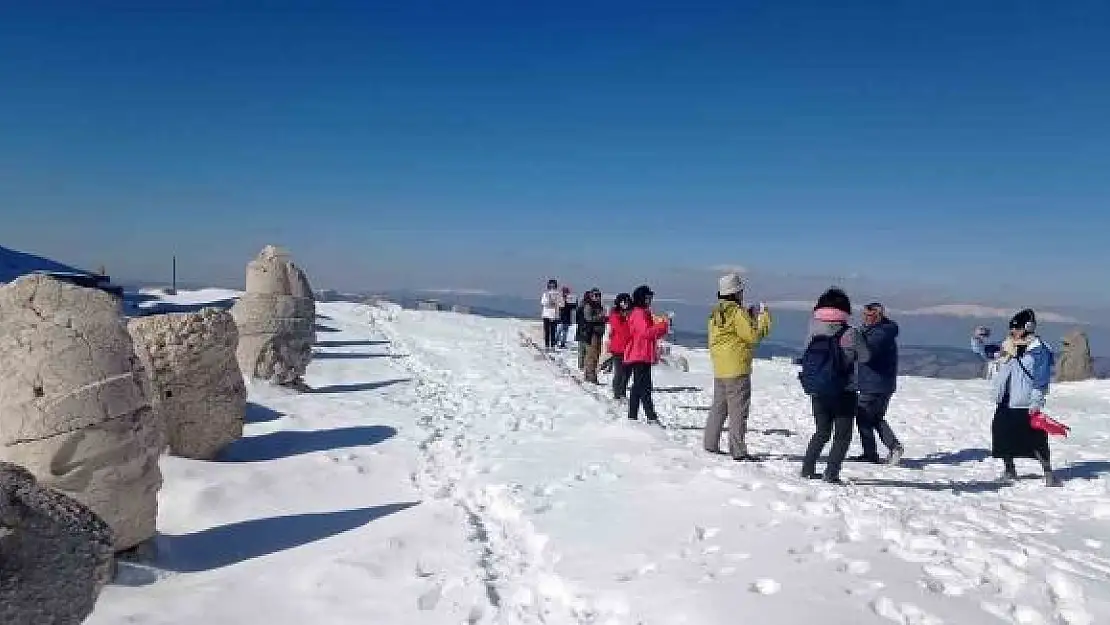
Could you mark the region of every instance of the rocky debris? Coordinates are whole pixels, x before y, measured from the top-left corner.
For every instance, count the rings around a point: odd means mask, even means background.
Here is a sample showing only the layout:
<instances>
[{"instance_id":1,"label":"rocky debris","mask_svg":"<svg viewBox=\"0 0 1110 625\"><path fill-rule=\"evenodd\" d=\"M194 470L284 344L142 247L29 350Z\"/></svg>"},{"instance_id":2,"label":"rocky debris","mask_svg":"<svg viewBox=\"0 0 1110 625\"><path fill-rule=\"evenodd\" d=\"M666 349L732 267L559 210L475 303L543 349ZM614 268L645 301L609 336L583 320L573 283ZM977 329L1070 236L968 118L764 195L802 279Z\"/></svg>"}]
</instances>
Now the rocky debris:
<instances>
[{"instance_id":1,"label":"rocky debris","mask_svg":"<svg viewBox=\"0 0 1110 625\"><path fill-rule=\"evenodd\" d=\"M246 275L246 292L230 310L240 333L236 356L242 373L250 378L264 380L284 386L303 387L303 377L312 358L312 346L315 341L315 304L312 290L303 271L293 263L287 251L273 246L266 246L255 259L248 264Z\"/></svg>"},{"instance_id":2,"label":"rocky debris","mask_svg":"<svg viewBox=\"0 0 1110 625\"><path fill-rule=\"evenodd\" d=\"M1056 364L1055 377L1057 382L1065 382L1086 380L1094 377L1094 363L1088 338L1082 331L1076 330L1066 335L1063 340L1063 347L1062 352Z\"/></svg>"},{"instance_id":3,"label":"rocky debris","mask_svg":"<svg viewBox=\"0 0 1110 625\"><path fill-rule=\"evenodd\" d=\"M0 624L75 625L83 622L92 611L102 589L111 579L114 567L114 538L110 527L93 512L73 499L40 485L29 471L10 463L0 462Z\"/></svg>"},{"instance_id":4,"label":"rocky debris","mask_svg":"<svg viewBox=\"0 0 1110 625\"><path fill-rule=\"evenodd\" d=\"M158 504L157 495L163 481L157 460L165 446L165 431L151 409L150 378L139 360L114 297L98 289L81 287L40 275L28 275L0 288L0 459L25 467L44 485L81 502L109 524L115 536L117 550L128 549L154 536Z\"/></svg>"},{"instance_id":5,"label":"rocky debris","mask_svg":"<svg viewBox=\"0 0 1110 625\"><path fill-rule=\"evenodd\" d=\"M242 436L247 402L246 388L236 356L238 330L230 313L213 308L206 308L198 312L152 315L131 320L128 325L137 353L152 377L152 401L156 414L164 421L170 454L195 459L212 459L225 447Z\"/></svg>"}]
</instances>

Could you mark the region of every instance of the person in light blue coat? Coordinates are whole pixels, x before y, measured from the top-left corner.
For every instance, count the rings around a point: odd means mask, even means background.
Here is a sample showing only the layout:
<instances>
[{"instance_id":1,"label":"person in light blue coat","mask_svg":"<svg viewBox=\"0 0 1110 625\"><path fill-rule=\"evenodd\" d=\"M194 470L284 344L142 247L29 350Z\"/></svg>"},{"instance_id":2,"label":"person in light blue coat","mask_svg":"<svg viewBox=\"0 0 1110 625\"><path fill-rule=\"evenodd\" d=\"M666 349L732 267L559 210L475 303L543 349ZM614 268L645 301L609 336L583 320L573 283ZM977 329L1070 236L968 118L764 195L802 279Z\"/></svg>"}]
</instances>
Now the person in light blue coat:
<instances>
[{"instance_id":1,"label":"person in light blue coat","mask_svg":"<svg viewBox=\"0 0 1110 625\"><path fill-rule=\"evenodd\" d=\"M972 340L972 350L986 360L997 364L991 376L991 388L996 407L992 424L992 456L1004 460L1003 480L1017 480L1015 458L1033 458L1039 461L1044 471L1046 484L1053 487L1060 484L1051 467L1047 432L1031 427L1030 416L1043 409L1049 388L1054 360L1052 351L1036 334L1035 313L1029 308L1016 313L1009 323L1009 336L999 345L986 344L985 339L989 332L984 328L978 328Z\"/></svg>"}]
</instances>

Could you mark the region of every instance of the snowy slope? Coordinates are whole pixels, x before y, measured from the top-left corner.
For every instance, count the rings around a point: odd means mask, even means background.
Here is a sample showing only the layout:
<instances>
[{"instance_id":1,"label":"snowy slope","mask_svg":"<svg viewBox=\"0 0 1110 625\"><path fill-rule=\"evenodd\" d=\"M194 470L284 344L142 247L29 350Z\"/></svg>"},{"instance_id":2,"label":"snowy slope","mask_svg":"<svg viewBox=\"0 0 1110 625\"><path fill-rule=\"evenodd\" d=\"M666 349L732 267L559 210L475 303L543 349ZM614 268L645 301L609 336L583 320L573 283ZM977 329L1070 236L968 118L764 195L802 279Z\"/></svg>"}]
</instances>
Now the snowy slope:
<instances>
[{"instance_id":1,"label":"snowy slope","mask_svg":"<svg viewBox=\"0 0 1110 625\"><path fill-rule=\"evenodd\" d=\"M317 306L325 329L307 380L320 392L301 396L258 386L250 389L256 420L223 462L207 463L164 457L159 571L129 567L101 599L90 623L256 623L270 625L314 623L705 624L746 622L825 625L990 623L1091 625L1110 622L1110 415L1110 384L1091 382L1056 387L1048 408L1074 426L1073 438L1053 443L1066 487L1046 490L1036 478L1003 487L988 452L990 407L984 382L904 379L892 406L892 422L908 449L904 468L849 464L843 473L856 483L842 489L798 479L798 460L811 429L808 406L787 363L756 363L751 446L772 456L761 464L738 464L700 451L710 380L707 354L689 350L690 373L656 368L656 401L666 428L628 424L619 406L572 381L565 367L520 344L520 332L534 332L532 323L326 302Z\"/></svg>"}]
</instances>

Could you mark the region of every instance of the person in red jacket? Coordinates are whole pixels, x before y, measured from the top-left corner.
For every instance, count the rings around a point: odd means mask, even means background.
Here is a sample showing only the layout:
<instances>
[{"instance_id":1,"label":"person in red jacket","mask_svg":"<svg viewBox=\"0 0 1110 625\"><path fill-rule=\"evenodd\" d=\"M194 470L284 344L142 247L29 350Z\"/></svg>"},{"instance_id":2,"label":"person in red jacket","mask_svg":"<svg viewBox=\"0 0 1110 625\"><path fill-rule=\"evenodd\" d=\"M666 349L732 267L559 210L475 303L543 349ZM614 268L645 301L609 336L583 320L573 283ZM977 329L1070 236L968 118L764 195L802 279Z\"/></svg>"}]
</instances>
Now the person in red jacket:
<instances>
[{"instance_id":1,"label":"person in red jacket","mask_svg":"<svg viewBox=\"0 0 1110 625\"><path fill-rule=\"evenodd\" d=\"M623 363L624 353L629 341L628 317L632 307L632 297L627 293L620 293L615 297L614 305L609 313L608 322L610 330L609 343L609 349L613 372L612 385L614 398L618 400L624 400L627 394L628 380L628 372Z\"/></svg>"},{"instance_id":2,"label":"person in red jacket","mask_svg":"<svg viewBox=\"0 0 1110 625\"><path fill-rule=\"evenodd\" d=\"M651 368L657 359L658 349L658 342L669 330L669 321L665 318L655 318L649 308L654 294L646 284L634 289L632 296L632 310L628 316L629 340L624 352L623 365L629 372L632 382L629 397L628 419L637 420L641 403L648 421L654 423L659 421L651 396L652 389Z\"/></svg>"}]
</instances>

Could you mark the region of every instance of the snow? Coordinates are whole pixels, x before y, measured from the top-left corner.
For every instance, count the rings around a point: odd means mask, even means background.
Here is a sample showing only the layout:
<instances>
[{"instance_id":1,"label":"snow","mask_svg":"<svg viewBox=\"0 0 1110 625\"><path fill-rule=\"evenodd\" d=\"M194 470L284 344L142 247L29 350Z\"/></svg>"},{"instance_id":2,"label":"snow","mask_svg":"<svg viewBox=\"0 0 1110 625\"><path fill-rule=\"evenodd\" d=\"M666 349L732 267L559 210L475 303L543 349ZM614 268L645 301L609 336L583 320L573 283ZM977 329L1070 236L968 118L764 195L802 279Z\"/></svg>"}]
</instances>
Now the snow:
<instances>
[{"instance_id":1,"label":"snow","mask_svg":"<svg viewBox=\"0 0 1110 625\"><path fill-rule=\"evenodd\" d=\"M546 358L521 340L537 331L531 322L345 303L321 303L318 355L306 378L316 392L300 394L251 385L252 417L245 436L216 463L164 457L156 566L125 565L119 580L104 591L89 624L317 623L632 624L798 623L927 625L988 623L1089 625L1110 622L1110 444L1110 383L1095 381L1055 386L1047 408L1073 427L1071 438L1052 441L1064 488L1046 489L1032 463L1018 466L1030 478L1003 486L998 463L988 457L990 406L985 382L903 378L891 408L891 422L908 448L902 467L846 464L847 487L835 487L798 478L800 456L813 426L790 362L756 362L750 444L766 461L741 464L701 451L701 432L710 398L710 366L705 351L673 348L690 362L689 373L657 366L655 399L665 427L629 423L607 392L574 379L573 353ZM176 305L229 295L180 293Z\"/></svg>"}]
</instances>

